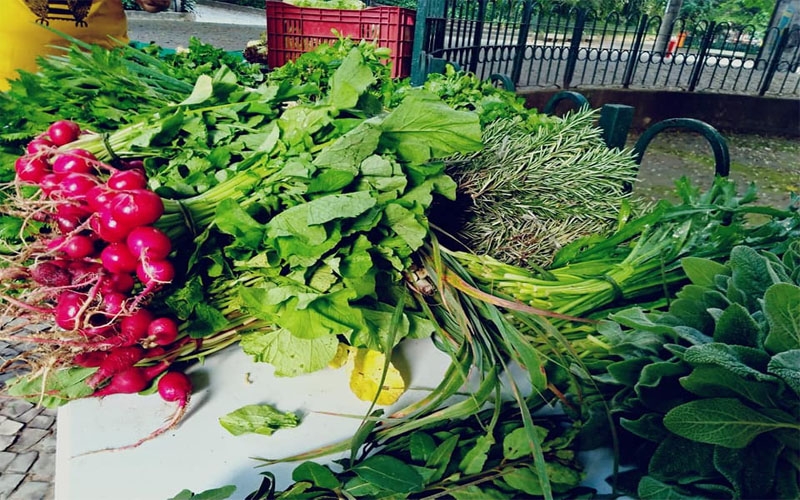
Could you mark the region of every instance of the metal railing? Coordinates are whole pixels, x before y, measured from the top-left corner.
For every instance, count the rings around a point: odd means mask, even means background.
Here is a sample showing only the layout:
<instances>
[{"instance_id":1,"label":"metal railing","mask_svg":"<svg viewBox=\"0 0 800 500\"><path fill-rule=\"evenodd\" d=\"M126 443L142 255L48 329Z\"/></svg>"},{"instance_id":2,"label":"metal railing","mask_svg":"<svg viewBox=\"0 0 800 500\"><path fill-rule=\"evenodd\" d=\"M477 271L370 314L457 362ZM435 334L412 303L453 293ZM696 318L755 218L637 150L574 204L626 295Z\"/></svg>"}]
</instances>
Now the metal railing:
<instances>
[{"instance_id":1,"label":"metal railing","mask_svg":"<svg viewBox=\"0 0 800 500\"><path fill-rule=\"evenodd\" d=\"M700 92L736 93L756 95L800 95L800 27L757 33L754 28L737 29L726 23L680 19L670 26L668 41L659 36L660 17L614 13L600 17L593 10L573 8L547 9L529 0L420 0L417 12L417 38L415 60L419 65L417 76L424 75L426 62L435 57L451 61L483 78L499 74L507 75L517 88L535 87L568 89L585 87L654 88Z\"/></svg>"}]
</instances>

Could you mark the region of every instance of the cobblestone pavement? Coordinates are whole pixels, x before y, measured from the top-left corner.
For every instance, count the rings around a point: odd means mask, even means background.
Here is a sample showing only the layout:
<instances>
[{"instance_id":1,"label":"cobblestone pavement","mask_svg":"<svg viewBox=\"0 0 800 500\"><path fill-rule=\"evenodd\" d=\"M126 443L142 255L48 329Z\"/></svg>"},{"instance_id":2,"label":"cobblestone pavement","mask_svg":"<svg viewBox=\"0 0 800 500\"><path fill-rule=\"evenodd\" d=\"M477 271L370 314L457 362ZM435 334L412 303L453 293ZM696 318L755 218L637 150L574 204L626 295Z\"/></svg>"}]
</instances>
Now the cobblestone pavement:
<instances>
[{"instance_id":1,"label":"cobblestone pavement","mask_svg":"<svg viewBox=\"0 0 800 500\"><path fill-rule=\"evenodd\" d=\"M54 498L54 480L56 441L56 410L43 408L22 400L3 398L0 402L0 500L49 500ZM19 353L5 342L0 342L0 362L14 357ZM3 383L14 374L9 372L0 374L0 383Z\"/></svg>"}]
</instances>

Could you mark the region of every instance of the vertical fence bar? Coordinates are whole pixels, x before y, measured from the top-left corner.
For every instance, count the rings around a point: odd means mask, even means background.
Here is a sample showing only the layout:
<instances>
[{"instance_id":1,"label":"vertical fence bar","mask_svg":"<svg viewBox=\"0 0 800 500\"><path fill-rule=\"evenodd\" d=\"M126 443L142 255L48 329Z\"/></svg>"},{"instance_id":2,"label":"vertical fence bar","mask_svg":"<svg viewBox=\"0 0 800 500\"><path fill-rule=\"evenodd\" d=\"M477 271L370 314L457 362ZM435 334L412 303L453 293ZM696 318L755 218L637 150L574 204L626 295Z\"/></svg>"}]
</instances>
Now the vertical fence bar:
<instances>
[{"instance_id":1,"label":"vertical fence bar","mask_svg":"<svg viewBox=\"0 0 800 500\"><path fill-rule=\"evenodd\" d=\"M713 21L711 21L706 32L702 38L696 61L691 73L689 81L688 91L693 92L700 80L705 64L705 60L707 55L713 38L716 31L717 24Z\"/></svg>"},{"instance_id":2,"label":"vertical fence bar","mask_svg":"<svg viewBox=\"0 0 800 500\"><path fill-rule=\"evenodd\" d=\"M474 20L476 24L472 42L473 46L468 68L471 73L476 73L481 48L484 28L484 24L486 23L486 4L489 0L478 0L478 10Z\"/></svg>"},{"instance_id":3,"label":"vertical fence bar","mask_svg":"<svg viewBox=\"0 0 800 500\"><path fill-rule=\"evenodd\" d=\"M415 28L412 52L411 77L410 77L412 85L419 86L425 82L427 75L428 41L433 34L429 33L429 18L436 17L443 17L445 4L443 0L419 0L415 20ZM444 23L437 23L436 30L441 31L440 35L442 35L445 28Z\"/></svg>"},{"instance_id":4,"label":"vertical fence bar","mask_svg":"<svg viewBox=\"0 0 800 500\"><path fill-rule=\"evenodd\" d=\"M641 49L642 43L648 24L648 16L644 13L640 20L633 46L623 75L623 80L622 82L623 88L629 88L631 82L634 74L639 57L639 53Z\"/></svg>"},{"instance_id":5,"label":"vertical fence bar","mask_svg":"<svg viewBox=\"0 0 800 500\"><path fill-rule=\"evenodd\" d=\"M569 50L564 72L563 83L563 88L566 89L570 88L576 65L581 42L585 25L587 10L582 8L577 10L575 24L570 42Z\"/></svg>"},{"instance_id":6,"label":"vertical fence bar","mask_svg":"<svg viewBox=\"0 0 800 500\"><path fill-rule=\"evenodd\" d=\"M527 44L528 33L529 33L532 14L532 0L525 0L520 20L519 30L516 48L514 54L511 76L511 81L517 86L521 77L522 67Z\"/></svg>"},{"instance_id":7,"label":"vertical fence bar","mask_svg":"<svg viewBox=\"0 0 800 500\"><path fill-rule=\"evenodd\" d=\"M779 36L776 44L775 44L773 52L763 80L758 93L759 96L764 96L771 85L779 64L784 50L788 42L788 29L784 28L779 32Z\"/></svg>"}]
</instances>

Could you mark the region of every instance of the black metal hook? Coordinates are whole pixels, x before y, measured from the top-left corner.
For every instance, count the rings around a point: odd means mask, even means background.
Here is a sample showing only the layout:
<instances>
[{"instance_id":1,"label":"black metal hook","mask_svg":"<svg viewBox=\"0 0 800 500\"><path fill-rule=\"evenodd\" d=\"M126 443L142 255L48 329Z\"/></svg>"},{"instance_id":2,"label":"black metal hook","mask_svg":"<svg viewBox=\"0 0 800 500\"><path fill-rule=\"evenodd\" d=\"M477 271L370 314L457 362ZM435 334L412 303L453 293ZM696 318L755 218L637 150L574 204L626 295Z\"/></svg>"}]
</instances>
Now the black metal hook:
<instances>
[{"instance_id":1,"label":"black metal hook","mask_svg":"<svg viewBox=\"0 0 800 500\"><path fill-rule=\"evenodd\" d=\"M715 163L715 174L722 177L727 177L730 172L730 159L728 147L725 139L714 127L703 121L691 118L674 118L661 121L649 127L639 138L634 147L636 155L635 162L640 165L647 147L653 138L659 133L667 129L687 129L694 132L700 133L709 143L713 151Z\"/></svg>"}]
</instances>

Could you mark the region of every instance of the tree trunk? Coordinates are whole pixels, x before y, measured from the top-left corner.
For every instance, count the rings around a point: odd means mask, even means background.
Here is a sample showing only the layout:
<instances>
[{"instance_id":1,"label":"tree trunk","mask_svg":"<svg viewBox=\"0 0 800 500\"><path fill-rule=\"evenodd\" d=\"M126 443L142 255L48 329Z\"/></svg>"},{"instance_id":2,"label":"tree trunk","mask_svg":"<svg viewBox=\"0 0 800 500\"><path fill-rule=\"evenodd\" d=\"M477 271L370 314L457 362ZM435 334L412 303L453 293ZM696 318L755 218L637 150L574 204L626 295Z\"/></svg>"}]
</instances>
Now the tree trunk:
<instances>
[{"instance_id":1,"label":"tree trunk","mask_svg":"<svg viewBox=\"0 0 800 500\"><path fill-rule=\"evenodd\" d=\"M682 5L683 0L667 0L667 5L665 11L654 46L653 52L656 53L665 54L672 32L673 25L677 19Z\"/></svg>"}]
</instances>

